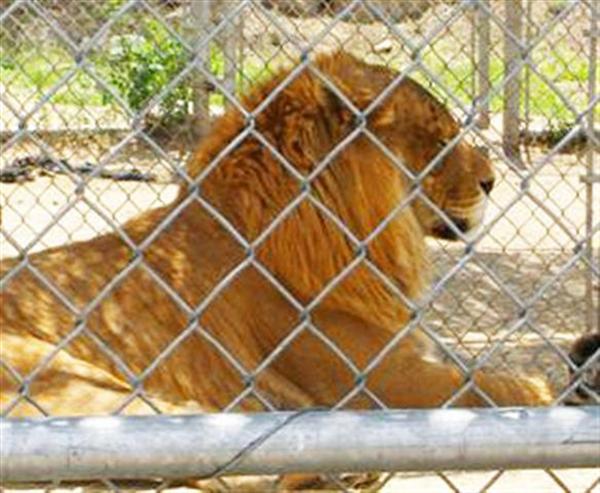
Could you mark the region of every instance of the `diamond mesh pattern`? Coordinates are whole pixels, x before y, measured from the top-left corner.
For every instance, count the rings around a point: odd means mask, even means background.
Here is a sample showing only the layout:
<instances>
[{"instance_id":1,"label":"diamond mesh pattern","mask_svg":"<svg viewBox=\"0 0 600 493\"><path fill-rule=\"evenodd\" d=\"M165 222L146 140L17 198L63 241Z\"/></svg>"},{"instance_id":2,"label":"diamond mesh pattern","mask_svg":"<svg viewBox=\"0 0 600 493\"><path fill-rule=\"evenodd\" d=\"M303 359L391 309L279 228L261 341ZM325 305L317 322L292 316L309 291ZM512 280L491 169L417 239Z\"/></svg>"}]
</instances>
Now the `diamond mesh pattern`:
<instances>
[{"instance_id":1,"label":"diamond mesh pattern","mask_svg":"<svg viewBox=\"0 0 600 493\"><path fill-rule=\"evenodd\" d=\"M480 369L532 374L550 379L560 405L573 396L582 374L567 357L570 345L581 334L599 331L600 233L598 190L597 70L598 4L590 0L552 1L449 0L445 1L307 0L258 1L118 0L103 2L36 0L0 0L0 63L1 213L0 243L3 257L17 257L0 279L1 289L29 280L44 292L36 302L52 306L63 329L59 341L39 347L36 365L22 372L9 357L1 359L2 378L10 397L2 406L2 417L53 415L52 403L40 398L75 352L94 352L98 368L81 370L112 374L123 395L110 409L116 414L202 411L194 399L179 406L156 398L147 390L166 377L163 370L168 361L193 361L196 347L227 375L229 400L213 405L221 411L278 410L282 405L271 398L268 381L273 369L311 341L346 371L330 409L342 409L366 402L371 409L388 406L368 384L369 378L412 333L425 337L465 380L462 388L439 404L449 407L470 391L492 406L496 403L471 378ZM304 171L283 155L276 140L259 123L285 89L306 72L319 80L357 124ZM463 125L458 135L445 145L421 172L413 173L366 123L408 76L420 82L444 102ZM412 181L411 191L391 209L382 212L372 231L359 231L313 191L327 173L336 173L340 155L361 138L390 158L388 174ZM337 336L313 315L355 275L370 276L414 316L362 362L353 361ZM295 190L252 235L243 235L231 211L223 210L204 191L241 144L250 142L267 150L281 180ZM464 235L444 210L423 193L423 183L462 139L485 147L496 168L497 180L483 227L472 236ZM434 282L418 300L410 298L370 253L393 221L419 202L425 205L459 237L457 242L429 239ZM309 298L284 283L265 252L286 227L309 209L346 249L343 266L326 278ZM388 474L378 477L376 491L513 491L531 483L540 491L596 491L598 475L548 470L472 474L438 471L430 475ZM262 290L286 306L290 315L262 355L240 354L214 325L213 314L231 302L229 294L249 270ZM208 286L191 293L181 289L177 279L186 273L165 269L156 251L168 242L179 221L193 213L211 217L213 234L228 238L232 261L215 274ZM128 286L139 286L138 312L160 305L166 317L176 322L176 335L132 358L125 332L145 330L123 318L123 338L108 341L98 330L109 306L119 306L120 292ZM97 266L95 289L69 287L60 273L50 273L35 252L105 234L107 250L123 252L126 261ZM318 54L343 49L368 62L394 69L397 74L366 107L359 107L314 61ZM238 114L246 123L197 175L191 177L185 165L197 142L207 135L211 122L227 111ZM138 235L122 226L130 217L177 201L146 235ZM283 67L292 67L264 100L249 110L240 99L252 86L268 79ZM338 491L353 491L355 478L329 476L327 481ZM162 491L179 484L151 480L142 486ZM237 491L230 478L217 478L216 488ZM116 491L124 485L106 480L100 487ZM78 257L62 259L66 267L79 263ZM520 9L518 27L509 9ZM84 243L73 251L84 259ZM587 392L598 403L600 399L588 385Z\"/></svg>"}]
</instances>

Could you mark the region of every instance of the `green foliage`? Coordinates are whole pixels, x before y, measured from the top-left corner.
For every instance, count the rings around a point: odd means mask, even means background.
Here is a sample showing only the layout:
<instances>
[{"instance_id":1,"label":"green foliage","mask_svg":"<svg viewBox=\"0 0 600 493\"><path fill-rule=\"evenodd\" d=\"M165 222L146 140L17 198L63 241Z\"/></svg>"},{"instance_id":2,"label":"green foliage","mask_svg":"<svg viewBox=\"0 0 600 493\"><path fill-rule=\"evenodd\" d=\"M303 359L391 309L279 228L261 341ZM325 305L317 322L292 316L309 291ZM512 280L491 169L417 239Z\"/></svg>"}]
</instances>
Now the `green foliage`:
<instances>
[{"instance_id":1,"label":"green foliage","mask_svg":"<svg viewBox=\"0 0 600 493\"><path fill-rule=\"evenodd\" d=\"M577 115L564 103L566 99L577 111L587 105L587 84L589 65L585 57L569 48L560 46L542 46L536 52L533 60L538 72L544 75L546 81L532 71L526 83L525 71L521 75L523 82L521 90L521 110L525 112L527 101L526 91L529 91L530 114L545 118L551 127L559 127L574 121ZM448 92L452 93L464 105L468 107L477 76L476 68L470 58L465 54L454 55L448 46L437 47L437 52L445 53L443 58L430 49L424 53L424 63L438 78L443 88L434 84L431 90L444 100L448 100ZM490 59L490 78L493 93L490 98L489 102L492 113L501 113L504 105L504 61L495 53ZM427 75L417 70L413 75L416 79L427 85L430 81Z\"/></svg>"},{"instance_id":2,"label":"green foliage","mask_svg":"<svg viewBox=\"0 0 600 493\"><path fill-rule=\"evenodd\" d=\"M3 70L14 70L16 67L14 61L11 57L3 52L0 52L0 69Z\"/></svg>"},{"instance_id":3,"label":"green foliage","mask_svg":"<svg viewBox=\"0 0 600 493\"><path fill-rule=\"evenodd\" d=\"M184 121L191 108L193 90L189 78L184 78L176 85L163 92L167 86L191 62L191 55L160 21L148 16L136 16L134 20L127 18L127 26L121 26L113 32L131 32L136 34L112 35L108 40L108 46L89 53L86 61L91 64L100 77L114 88L114 92L134 111L145 110L151 103L149 124L158 122L161 126L177 125ZM83 70L78 69L72 53L64 45L49 43L41 51L38 44L22 43L0 52L0 76L2 85L23 96L30 93L47 94L61 84L49 101L56 103L80 106L88 106L114 104L114 97ZM589 64L584 53L577 52L568 46L541 45L532 55L534 64L546 80L532 72L528 75L530 115L546 118L549 125L558 128L572 123L576 116L564 101L568 101L577 112L587 106L587 80L589 76ZM466 54L458 53L453 45L444 40L423 51L423 62L437 77L444 89L434 84L432 90L445 100L449 90L465 105L469 106L477 73L473 62ZM273 59L266 64L260 59L247 58L243 67L236 73L236 86L240 92L244 92L255 83L269 77L278 63ZM498 54L493 53L490 59L490 76L493 94L490 100L492 113L502 112L504 64ZM213 43L210 49L209 69L218 80L229 76L227 64L221 49ZM227 99L216 90L209 95L209 103L212 110L227 105ZM123 6L124 0L108 0L98 6L106 10L106 15ZM429 82L428 74L418 70L410 74L423 82ZM522 109L526 110L525 84L521 99ZM390 65L403 70L403 62L399 59ZM66 76L69 82L62 85L62 81ZM600 117L600 107L595 110Z\"/></svg>"},{"instance_id":4,"label":"green foliage","mask_svg":"<svg viewBox=\"0 0 600 493\"><path fill-rule=\"evenodd\" d=\"M54 89L57 84L74 69L75 63L71 55L65 48L49 45L42 54L38 47L22 45L19 50L5 50L0 55L0 71L1 83L6 87L10 87L19 94L27 94L33 90L38 94L45 94ZM50 101L56 104L63 104L79 106L90 105L102 105L102 98L95 81L85 73L81 71L76 71L64 86L54 93Z\"/></svg>"},{"instance_id":5,"label":"green foliage","mask_svg":"<svg viewBox=\"0 0 600 493\"><path fill-rule=\"evenodd\" d=\"M113 39L103 67L106 72L108 80L117 90L132 110L138 111L145 107L151 99L161 93L165 86L183 70L189 61L188 53L180 42L170 34L162 24L153 18L142 22L137 34L125 35ZM162 98L157 107L161 124L168 125L181 122L185 119L192 97L192 88L184 82L176 85ZM111 94L104 93L104 102L112 101Z\"/></svg>"}]
</instances>

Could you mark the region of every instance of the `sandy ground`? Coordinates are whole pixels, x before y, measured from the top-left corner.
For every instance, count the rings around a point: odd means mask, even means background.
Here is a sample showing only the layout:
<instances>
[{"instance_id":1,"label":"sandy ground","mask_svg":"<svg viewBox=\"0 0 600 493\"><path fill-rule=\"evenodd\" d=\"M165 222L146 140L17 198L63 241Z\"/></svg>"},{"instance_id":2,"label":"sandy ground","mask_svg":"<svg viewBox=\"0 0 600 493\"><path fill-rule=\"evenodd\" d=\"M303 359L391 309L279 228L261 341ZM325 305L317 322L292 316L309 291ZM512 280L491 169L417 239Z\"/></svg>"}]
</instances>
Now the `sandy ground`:
<instances>
[{"instance_id":1,"label":"sandy ground","mask_svg":"<svg viewBox=\"0 0 600 493\"><path fill-rule=\"evenodd\" d=\"M600 493L600 480L599 469L565 469L563 470L529 470L472 472L418 473L398 473L391 475L383 487L377 490L380 493L532 493ZM88 493L106 491L102 488L86 488L78 487L66 489L59 486L50 490L55 493ZM25 490L4 489L5 493L46 493L47 489L31 489ZM195 493L198 489L186 488L168 488L168 493ZM304 493L333 493L333 490L305 490ZM157 490L151 489L135 489L140 492L149 493ZM348 493L357 493L361 490L349 489ZM228 490L236 493L236 488Z\"/></svg>"}]
</instances>

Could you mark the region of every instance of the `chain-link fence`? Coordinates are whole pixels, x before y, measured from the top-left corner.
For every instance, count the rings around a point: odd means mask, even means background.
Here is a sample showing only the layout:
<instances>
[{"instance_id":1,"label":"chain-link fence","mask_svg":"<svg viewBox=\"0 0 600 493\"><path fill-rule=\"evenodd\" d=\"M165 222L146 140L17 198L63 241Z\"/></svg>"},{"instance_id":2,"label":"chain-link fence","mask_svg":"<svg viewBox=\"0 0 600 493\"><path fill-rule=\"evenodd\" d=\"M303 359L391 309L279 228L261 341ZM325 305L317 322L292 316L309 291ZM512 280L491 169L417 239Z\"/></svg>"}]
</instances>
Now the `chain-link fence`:
<instances>
[{"instance_id":1,"label":"chain-link fence","mask_svg":"<svg viewBox=\"0 0 600 493\"><path fill-rule=\"evenodd\" d=\"M0 83L2 303L2 415L6 418L103 414L293 411L263 425L247 416L258 435L243 435L222 458L203 462L196 477L294 471L281 457L264 451L288 426L300 426L315 408L328 410L562 404L578 399L598 404L594 334L600 333L598 111L598 3L593 0L261 0L112 0L102 1L0 0ZM340 447L331 468L310 466L331 489L349 491L362 485L382 491L515 491L532 484L535 491L596 491L598 470L553 470L554 462L480 461L487 467L547 467L540 471L453 473L441 469L473 469L476 455L467 453L463 468L451 453L446 463L430 453L433 473L338 474L361 469L354 458L361 453ZM102 478L101 488L165 488L194 483L191 479L128 481L88 469L88 475L56 477L52 488L69 487L63 480ZM314 476L285 475L253 482L256 492L318 487ZM411 420L425 447L461 447L426 439L433 420ZM351 422L358 435L369 429L385 443L385 433L370 422ZM299 432L276 444L313 439L325 448L336 445ZM221 477L209 486L238 492L240 483ZM468 232L472 218L482 219L482 198L489 192L484 224ZM258 456L266 466L247 470L239 464ZM542 414L534 414L548 442L564 438L546 432ZM474 204L466 184L475 175L479 200ZM219 445L211 421L195 422ZM41 462L22 478L41 479ZM481 426L504 425L493 412ZM587 338L569 358L573 342L587 333ZM234 436L238 421L219 424ZM434 99L452 111L457 126ZM448 179L443 199L436 187Z\"/></svg>"}]
</instances>

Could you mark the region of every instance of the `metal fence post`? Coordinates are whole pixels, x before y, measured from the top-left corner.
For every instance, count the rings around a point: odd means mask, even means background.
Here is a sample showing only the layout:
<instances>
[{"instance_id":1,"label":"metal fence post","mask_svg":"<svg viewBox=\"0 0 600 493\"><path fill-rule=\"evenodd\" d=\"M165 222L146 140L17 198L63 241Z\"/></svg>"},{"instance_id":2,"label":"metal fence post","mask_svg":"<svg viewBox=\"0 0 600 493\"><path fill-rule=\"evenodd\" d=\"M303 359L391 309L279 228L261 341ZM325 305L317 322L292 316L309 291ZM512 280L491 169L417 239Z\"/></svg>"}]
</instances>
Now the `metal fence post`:
<instances>
[{"instance_id":1,"label":"metal fence post","mask_svg":"<svg viewBox=\"0 0 600 493\"><path fill-rule=\"evenodd\" d=\"M201 1L191 1L188 7L187 29L194 48L194 56L197 64L203 64L206 69L210 69L210 44L201 47L203 37L209 30L212 23L212 14L213 0L203 0ZM204 76L196 73L190 83L193 95L192 98L193 103L192 114L189 121L189 136L192 141L196 142L198 138L206 133L209 125L209 93Z\"/></svg>"},{"instance_id":2,"label":"metal fence post","mask_svg":"<svg viewBox=\"0 0 600 493\"><path fill-rule=\"evenodd\" d=\"M524 68L523 94L524 100L523 104L524 108L523 110L524 130L528 134L531 130L530 126L531 120L531 70L529 64L526 64ZM532 0L525 0L525 11L524 13L526 21L524 36L524 41L528 46L533 37L533 27L530 20L532 16L533 4Z\"/></svg>"},{"instance_id":3,"label":"metal fence post","mask_svg":"<svg viewBox=\"0 0 600 493\"><path fill-rule=\"evenodd\" d=\"M520 129L520 106L521 70L515 74L505 83L504 90L503 131L503 149L506 155L517 164L523 166L519 151ZM522 41L523 22L522 18L523 10L521 0L505 0L505 7L506 29L504 33L504 65L505 75L512 74L522 54L522 50L519 45Z\"/></svg>"},{"instance_id":4,"label":"metal fence post","mask_svg":"<svg viewBox=\"0 0 600 493\"><path fill-rule=\"evenodd\" d=\"M490 122L490 107L489 102L486 98L491 88L490 73L491 26L490 23L490 17L486 9L480 7L480 3L485 5L489 9L489 0L480 0L475 16L477 36L477 47L476 64L478 87L477 97L485 101L480 108L478 119L478 126L483 129L489 128Z\"/></svg>"},{"instance_id":5,"label":"metal fence post","mask_svg":"<svg viewBox=\"0 0 600 493\"><path fill-rule=\"evenodd\" d=\"M594 452L599 449L600 408L591 406L580 408L540 408L527 410L461 409L378 411L311 411L240 414L232 413L179 416L96 417L8 420L0 421L4 445L0 451L0 481L7 484L28 481L45 482L60 479L83 481L99 479L194 478L210 479L220 474L277 474L299 471L314 473L395 470L471 470L495 468L510 469L529 467L592 467L598 464Z\"/></svg>"},{"instance_id":6,"label":"metal fence post","mask_svg":"<svg viewBox=\"0 0 600 493\"><path fill-rule=\"evenodd\" d=\"M244 36L243 32L244 24L243 16L237 16L221 33L218 37L218 45L223 57L224 66L223 81L223 85L231 95L236 95L237 91L238 77L243 69L243 48ZM220 14L225 14L229 5L227 1L221 0L214 8ZM223 105L227 108L228 104L226 97Z\"/></svg>"},{"instance_id":7,"label":"metal fence post","mask_svg":"<svg viewBox=\"0 0 600 493\"><path fill-rule=\"evenodd\" d=\"M599 258L594 259L594 252L592 242L592 237L594 225L594 181L599 179L600 172L595 169L596 151L599 145L594 128L595 112L592 106L587 115L587 167L585 179L586 201L586 250L590 262L600 262L600 255L595 255ZM596 80L598 39L600 33L598 23L598 2L590 2L590 28L588 33L590 41L589 77L588 82L589 102L591 106L597 95L597 78ZM586 280L586 315L587 329L590 333L595 330L600 332L600 313L594 307L594 273L592 267L588 265ZM598 290L598 306L600 306L600 284Z\"/></svg>"}]
</instances>

